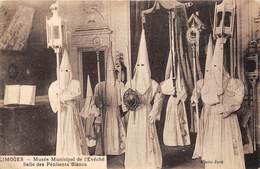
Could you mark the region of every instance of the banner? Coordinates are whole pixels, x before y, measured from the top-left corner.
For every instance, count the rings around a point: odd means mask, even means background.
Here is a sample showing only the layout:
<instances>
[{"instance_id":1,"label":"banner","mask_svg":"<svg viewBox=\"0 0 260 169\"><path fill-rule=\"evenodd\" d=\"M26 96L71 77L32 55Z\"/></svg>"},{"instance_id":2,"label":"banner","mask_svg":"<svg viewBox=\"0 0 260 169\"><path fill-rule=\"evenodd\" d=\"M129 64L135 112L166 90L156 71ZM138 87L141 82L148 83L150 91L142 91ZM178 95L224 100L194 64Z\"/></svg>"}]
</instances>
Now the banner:
<instances>
[{"instance_id":1,"label":"banner","mask_svg":"<svg viewBox=\"0 0 260 169\"><path fill-rule=\"evenodd\" d=\"M61 156L0 156L0 169L32 169L36 168L41 169L60 169L64 168L77 169L94 169L92 168L99 169L107 169L107 161L106 156L65 156L67 157Z\"/></svg>"}]
</instances>

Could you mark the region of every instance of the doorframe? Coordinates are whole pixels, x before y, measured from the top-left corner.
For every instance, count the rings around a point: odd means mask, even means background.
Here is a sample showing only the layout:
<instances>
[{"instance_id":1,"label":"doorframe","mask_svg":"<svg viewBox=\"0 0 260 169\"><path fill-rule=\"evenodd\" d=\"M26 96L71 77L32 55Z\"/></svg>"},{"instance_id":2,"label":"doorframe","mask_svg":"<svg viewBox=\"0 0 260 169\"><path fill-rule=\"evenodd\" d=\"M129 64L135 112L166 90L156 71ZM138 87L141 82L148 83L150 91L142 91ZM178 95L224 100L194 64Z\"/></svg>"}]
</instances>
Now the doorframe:
<instances>
[{"instance_id":1,"label":"doorframe","mask_svg":"<svg viewBox=\"0 0 260 169\"><path fill-rule=\"evenodd\" d=\"M81 91L80 100L80 108L82 108L83 107L85 102L84 96L83 83L84 85L83 78L83 66L82 57L83 57L82 53L85 52L96 52L97 50L96 48L92 47L82 47L78 48L78 64L79 62L78 67L79 77L82 93ZM104 51L104 63L105 65L99 65L101 66L99 67L104 66L104 70L106 71L106 65L105 63L107 62L107 57L113 57L109 55L109 46L103 46L97 49L100 51ZM106 72L104 76L105 78L106 80ZM95 89L95 86L92 86L93 89Z\"/></svg>"}]
</instances>

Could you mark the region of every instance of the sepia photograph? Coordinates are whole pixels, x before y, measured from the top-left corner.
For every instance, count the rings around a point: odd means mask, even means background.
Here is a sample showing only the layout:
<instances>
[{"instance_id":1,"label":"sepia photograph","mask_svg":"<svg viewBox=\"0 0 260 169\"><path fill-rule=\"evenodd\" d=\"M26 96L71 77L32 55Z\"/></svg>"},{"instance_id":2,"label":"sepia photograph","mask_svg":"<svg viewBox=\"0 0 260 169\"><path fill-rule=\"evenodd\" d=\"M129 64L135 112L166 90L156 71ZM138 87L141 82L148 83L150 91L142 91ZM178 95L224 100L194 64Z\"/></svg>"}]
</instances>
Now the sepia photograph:
<instances>
[{"instance_id":1,"label":"sepia photograph","mask_svg":"<svg viewBox=\"0 0 260 169\"><path fill-rule=\"evenodd\" d=\"M260 0L0 0L0 169L139 169L260 169L260 4Z\"/></svg>"}]
</instances>

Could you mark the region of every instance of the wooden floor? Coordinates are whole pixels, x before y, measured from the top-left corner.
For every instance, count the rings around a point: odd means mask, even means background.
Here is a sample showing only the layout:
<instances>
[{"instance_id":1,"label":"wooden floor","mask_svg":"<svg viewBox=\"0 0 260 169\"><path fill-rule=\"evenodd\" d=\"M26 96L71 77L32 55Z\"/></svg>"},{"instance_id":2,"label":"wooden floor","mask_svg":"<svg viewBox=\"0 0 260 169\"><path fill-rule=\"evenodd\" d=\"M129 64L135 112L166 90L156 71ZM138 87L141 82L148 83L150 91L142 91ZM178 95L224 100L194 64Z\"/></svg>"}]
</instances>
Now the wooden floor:
<instances>
[{"instance_id":1,"label":"wooden floor","mask_svg":"<svg viewBox=\"0 0 260 169\"><path fill-rule=\"evenodd\" d=\"M169 154L164 154L163 157L163 169L204 169L203 165L200 160L191 160L191 158L188 159L188 157L182 155L186 154L187 156L188 152L186 152L186 150L182 152L179 152L179 150L175 150L175 151ZM120 155L122 156L108 156L108 169L124 169L124 155ZM187 149L186 147L185 149Z\"/></svg>"},{"instance_id":2,"label":"wooden floor","mask_svg":"<svg viewBox=\"0 0 260 169\"><path fill-rule=\"evenodd\" d=\"M190 146L179 147L175 147L165 146L162 139L163 137L162 132L163 134L163 130L165 115L165 113L162 113L161 117L161 121L156 123L157 132L161 149L163 162L162 167L162 169L204 169L204 165L201 161L200 159L192 160L192 155L194 150L196 138L196 134L194 133L190 133L191 142ZM108 168L111 169L124 169L124 155L120 155L122 156L108 156L107 161L108 159ZM258 156L255 152L255 154L247 155L245 157L246 169L258 169L259 164L260 154ZM166 107L163 107L163 112L165 112Z\"/></svg>"},{"instance_id":3,"label":"wooden floor","mask_svg":"<svg viewBox=\"0 0 260 169\"><path fill-rule=\"evenodd\" d=\"M200 159L192 160L192 155L194 148L194 144L190 145L192 146L176 147L170 147L162 145L161 144L161 148L163 159L162 169L204 169L204 166ZM119 155L121 156L108 156L107 161L108 159L108 169L124 169L124 155ZM257 154L256 153L254 154L247 155L245 156L246 168L249 169L258 169L257 165L258 166L259 166L257 158Z\"/></svg>"}]
</instances>

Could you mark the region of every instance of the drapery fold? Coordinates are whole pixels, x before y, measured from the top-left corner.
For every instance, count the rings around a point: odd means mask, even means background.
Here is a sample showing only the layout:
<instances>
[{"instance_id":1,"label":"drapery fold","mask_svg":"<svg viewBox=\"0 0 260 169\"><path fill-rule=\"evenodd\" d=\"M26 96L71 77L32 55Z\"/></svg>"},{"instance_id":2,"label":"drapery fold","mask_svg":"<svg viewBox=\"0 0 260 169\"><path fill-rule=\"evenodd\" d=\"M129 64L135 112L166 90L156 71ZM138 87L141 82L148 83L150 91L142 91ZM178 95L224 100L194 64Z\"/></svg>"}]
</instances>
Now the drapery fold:
<instances>
[{"instance_id":1,"label":"drapery fold","mask_svg":"<svg viewBox=\"0 0 260 169\"><path fill-rule=\"evenodd\" d=\"M146 15L146 22L144 26L146 35L147 43L148 54L150 59L150 64L152 72L152 78L159 82L164 80L164 74L165 74L168 57L169 46L168 23L168 9L174 8L176 15L176 21L178 37L178 41L182 41L177 44L180 55L180 59L182 70L184 74L184 79L186 87L187 85L188 92L190 95L193 88L193 83L191 67L191 48L186 39L187 21L187 15L185 5L176 1L158 1L160 5L160 9L151 14ZM149 9L154 5L155 1L134 1L130 3L131 7L131 42L132 60L133 66L136 60L137 56L138 45L139 43L142 25L141 20L141 14L142 10ZM160 24L157 23L160 22Z\"/></svg>"},{"instance_id":2,"label":"drapery fold","mask_svg":"<svg viewBox=\"0 0 260 169\"><path fill-rule=\"evenodd\" d=\"M8 50L19 51L23 50L26 45L27 45L27 41L32 27L34 12L36 11L32 8L27 7L23 6L19 6L8 27L4 32L0 39L0 49L3 50Z\"/></svg>"}]
</instances>

